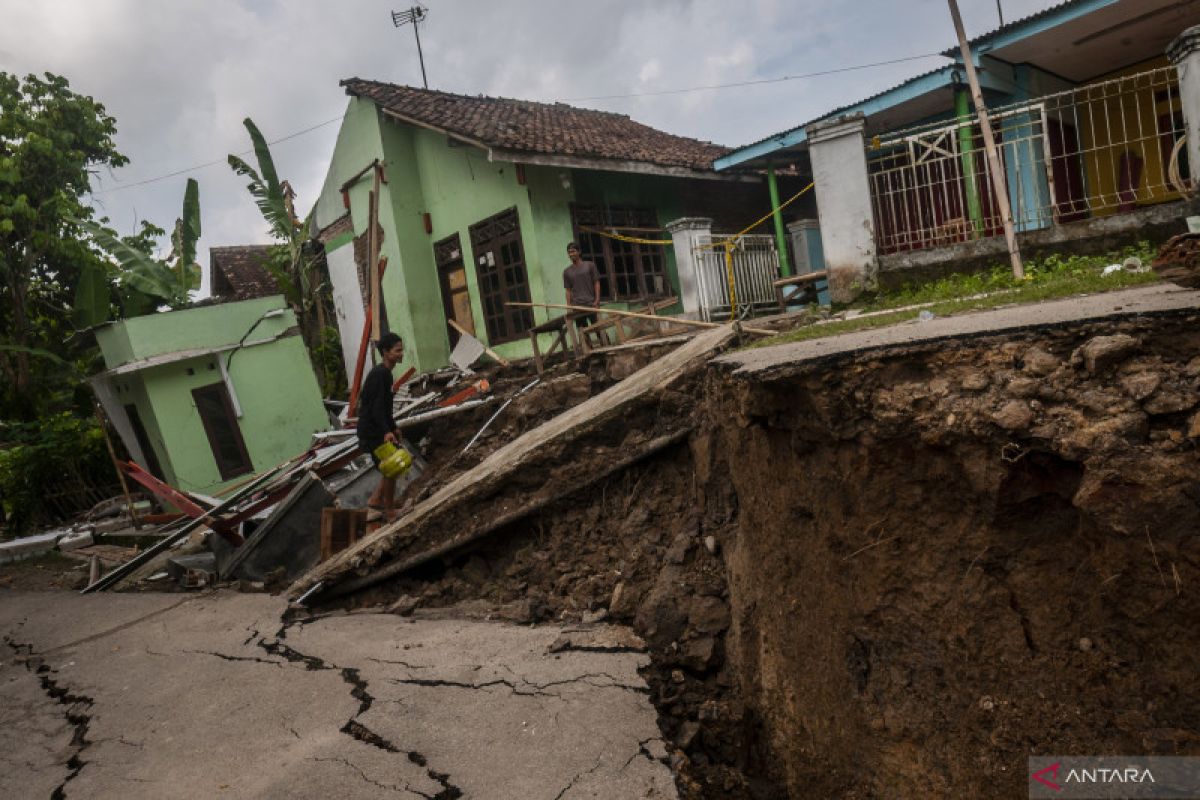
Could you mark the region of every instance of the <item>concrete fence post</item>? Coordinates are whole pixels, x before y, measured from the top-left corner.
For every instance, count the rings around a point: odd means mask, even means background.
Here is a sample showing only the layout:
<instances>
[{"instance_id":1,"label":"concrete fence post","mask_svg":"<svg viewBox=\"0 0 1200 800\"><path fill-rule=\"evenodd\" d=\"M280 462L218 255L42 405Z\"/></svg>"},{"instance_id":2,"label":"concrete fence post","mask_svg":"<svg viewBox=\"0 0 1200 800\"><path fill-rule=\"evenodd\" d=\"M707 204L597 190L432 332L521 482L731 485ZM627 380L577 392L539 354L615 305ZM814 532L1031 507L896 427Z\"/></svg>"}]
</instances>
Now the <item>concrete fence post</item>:
<instances>
[{"instance_id":1,"label":"concrete fence post","mask_svg":"<svg viewBox=\"0 0 1200 800\"><path fill-rule=\"evenodd\" d=\"M698 319L701 309L699 283L699 265L695 253L695 249L701 236L711 235L712 219L701 217L685 217L667 223L664 228L671 235L675 256L681 301L684 309L684 316Z\"/></svg>"},{"instance_id":2,"label":"concrete fence post","mask_svg":"<svg viewBox=\"0 0 1200 800\"><path fill-rule=\"evenodd\" d=\"M1186 147L1189 169L1194 183L1200 175L1200 25L1187 28L1168 46L1166 53L1177 69L1186 137L1187 141Z\"/></svg>"},{"instance_id":3,"label":"concrete fence post","mask_svg":"<svg viewBox=\"0 0 1200 800\"><path fill-rule=\"evenodd\" d=\"M876 251L864 140L865 117L859 113L809 124L805 129L809 146L821 234L832 299L838 302L848 302L865 288L873 285L876 277Z\"/></svg>"}]
</instances>

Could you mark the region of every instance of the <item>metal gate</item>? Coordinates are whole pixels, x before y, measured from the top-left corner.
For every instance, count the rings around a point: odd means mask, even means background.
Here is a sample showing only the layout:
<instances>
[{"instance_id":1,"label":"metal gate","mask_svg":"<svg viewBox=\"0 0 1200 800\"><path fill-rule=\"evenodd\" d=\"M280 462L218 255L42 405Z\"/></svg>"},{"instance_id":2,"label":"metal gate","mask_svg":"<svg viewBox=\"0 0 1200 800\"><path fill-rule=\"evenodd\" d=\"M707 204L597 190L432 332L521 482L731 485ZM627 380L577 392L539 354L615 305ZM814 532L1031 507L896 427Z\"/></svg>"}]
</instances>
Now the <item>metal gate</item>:
<instances>
[{"instance_id":1,"label":"metal gate","mask_svg":"<svg viewBox=\"0 0 1200 800\"><path fill-rule=\"evenodd\" d=\"M780 276L779 257L774 236L765 234L753 234L740 237L731 250L738 317L744 317L778 306L773 284ZM729 236L718 234L700 235L694 251L702 320L727 319L731 316L731 301L733 294L729 285L729 269L726 262L724 242Z\"/></svg>"},{"instance_id":2,"label":"metal gate","mask_svg":"<svg viewBox=\"0 0 1200 800\"><path fill-rule=\"evenodd\" d=\"M1014 224L1020 232L1095 216L1133 211L1137 206L1176 199L1181 193L1182 174L1188 171L1180 146L1185 132L1177 69L1165 67L1083 86L990 111ZM936 247L1002 233L1003 227L975 113L957 121L940 121L873 138L866 152L877 247L880 254ZM1179 181L1171 176L1178 169Z\"/></svg>"}]
</instances>

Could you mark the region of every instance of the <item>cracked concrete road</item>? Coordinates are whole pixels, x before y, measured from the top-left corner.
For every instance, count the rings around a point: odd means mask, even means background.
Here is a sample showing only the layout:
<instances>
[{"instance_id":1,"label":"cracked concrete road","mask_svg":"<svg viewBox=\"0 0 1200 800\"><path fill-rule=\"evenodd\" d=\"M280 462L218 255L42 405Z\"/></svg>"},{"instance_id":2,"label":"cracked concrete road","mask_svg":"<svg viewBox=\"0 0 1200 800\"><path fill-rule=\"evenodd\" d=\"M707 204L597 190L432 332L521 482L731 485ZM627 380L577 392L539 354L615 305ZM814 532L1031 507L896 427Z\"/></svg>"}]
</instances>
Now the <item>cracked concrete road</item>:
<instances>
[{"instance_id":1,"label":"cracked concrete road","mask_svg":"<svg viewBox=\"0 0 1200 800\"><path fill-rule=\"evenodd\" d=\"M992 309L936 318L927 322L913 321L819 338L737 351L716 358L713 362L743 377L758 376L834 357L926 342L937 342L1018 330L1136 316L1194 310L1200 307L1200 292L1164 283L1157 283L1123 290Z\"/></svg>"},{"instance_id":2,"label":"cracked concrete road","mask_svg":"<svg viewBox=\"0 0 1200 800\"><path fill-rule=\"evenodd\" d=\"M223 592L194 595L32 593L0 592L0 797L177 798L467 798L492 799L673 798L677 795L644 681L636 671L648 658L639 652L547 652L563 629L444 619L410 620L383 614L357 614L283 626L283 599Z\"/></svg>"}]
</instances>

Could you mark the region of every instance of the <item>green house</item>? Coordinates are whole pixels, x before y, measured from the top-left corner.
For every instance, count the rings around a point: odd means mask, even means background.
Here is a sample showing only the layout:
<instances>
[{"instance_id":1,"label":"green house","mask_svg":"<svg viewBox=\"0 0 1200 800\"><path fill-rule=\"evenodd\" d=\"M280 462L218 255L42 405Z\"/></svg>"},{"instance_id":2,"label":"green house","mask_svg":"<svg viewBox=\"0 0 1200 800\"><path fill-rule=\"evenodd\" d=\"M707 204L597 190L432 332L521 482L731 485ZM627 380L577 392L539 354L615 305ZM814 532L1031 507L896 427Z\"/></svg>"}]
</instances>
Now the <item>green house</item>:
<instances>
[{"instance_id":1,"label":"green house","mask_svg":"<svg viewBox=\"0 0 1200 800\"><path fill-rule=\"evenodd\" d=\"M675 256L664 225L682 217L701 216L725 222L728 229L761 215L767 196L758 177L717 175L710 165L726 148L656 130L622 115L555 104L453 94L356 79L341 82L351 98L313 219L326 253L346 363L350 374L362 339L367 293L369 196L376 183L375 162L384 166L377 207L382 256L388 260L381 284L386 327L406 340L406 363L423 371L446 365L455 335L446 320L453 320L506 357L531 355L528 328L562 312L506 307L506 300L565 303L562 279L568 242L576 240L600 271L603 300L619 307L680 295Z\"/></svg>"},{"instance_id":2,"label":"green house","mask_svg":"<svg viewBox=\"0 0 1200 800\"><path fill-rule=\"evenodd\" d=\"M188 491L212 494L240 477L273 467L308 448L313 433L329 428L329 420L293 313L279 295L229 302L217 302L181 310L147 315L106 324L95 331L107 369L90 380L132 459L172 485Z\"/></svg>"}]
</instances>

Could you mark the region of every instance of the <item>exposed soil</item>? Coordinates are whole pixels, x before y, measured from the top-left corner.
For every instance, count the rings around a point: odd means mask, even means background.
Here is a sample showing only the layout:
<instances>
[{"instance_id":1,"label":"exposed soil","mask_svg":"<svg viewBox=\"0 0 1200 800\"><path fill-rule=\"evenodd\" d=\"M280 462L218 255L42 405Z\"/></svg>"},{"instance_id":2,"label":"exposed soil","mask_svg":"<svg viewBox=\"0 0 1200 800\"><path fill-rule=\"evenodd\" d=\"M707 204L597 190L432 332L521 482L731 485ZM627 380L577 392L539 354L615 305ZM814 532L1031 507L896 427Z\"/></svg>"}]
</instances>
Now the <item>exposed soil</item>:
<instances>
[{"instance_id":1,"label":"exposed soil","mask_svg":"<svg viewBox=\"0 0 1200 800\"><path fill-rule=\"evenodd\" d=\"M676 392L694 397L691 439L493 533L478 546L356 597L355 604L391 603L397 612L456 604L521 622L561 619L628 622L647 642L653 663L646 673L683 797L1012 797L1024 794L1028 754L1200 754L1200 698L1194 690L1200 562L1200 318L1170 316L901 349L797 367L751 381L712 368Z\"/></svg>"},{"instance_id":2,"label":"exposed soil","mask_svg":"<svg viewBox=\"0 0 1200 800\"><path fill-rule=\"evenodd\" d=\"M1058 753L1193 754L1200 752L1200 699L1193 690L1200 538L1200 461L1196 453L1200 326L1193 318L1078 329L903 353L804 370L753 386L713 377L715 414L732 422L714 431L710 476L731 475L740 503L739 535L729 543L728 565L737 614L729 637L744 694L763 717L782 782L793 795L1007 797L1025 792L1025 755Z\"/></svg>"}]
</instances>

